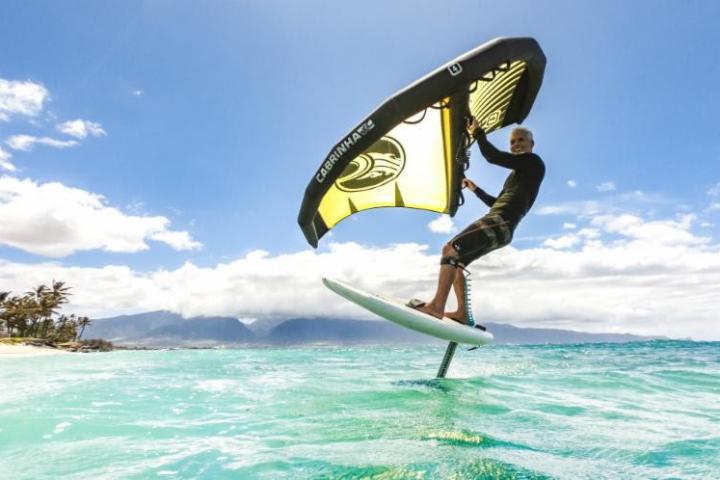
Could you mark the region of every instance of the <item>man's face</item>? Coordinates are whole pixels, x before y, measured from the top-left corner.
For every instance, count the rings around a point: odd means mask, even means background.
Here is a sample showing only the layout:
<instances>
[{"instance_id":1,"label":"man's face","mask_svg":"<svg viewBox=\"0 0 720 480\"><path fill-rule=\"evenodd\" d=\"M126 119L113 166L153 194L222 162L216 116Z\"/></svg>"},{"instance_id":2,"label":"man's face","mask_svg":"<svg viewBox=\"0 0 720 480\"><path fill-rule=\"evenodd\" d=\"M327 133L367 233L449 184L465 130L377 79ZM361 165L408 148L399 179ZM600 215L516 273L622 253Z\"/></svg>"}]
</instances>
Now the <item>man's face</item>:
<instances>
[{"instance_id":1,"label":"man's face","mask_svg":"<svg viewBox=\"0 0 720 480\"><path fill-rule=\"evenodd\" d=\"M515 154L531 153L533 146L533 142L526 133L518 131L519 132L512 132L510 139L510 148L512 153Z\"/></svg>"}]
</instances>

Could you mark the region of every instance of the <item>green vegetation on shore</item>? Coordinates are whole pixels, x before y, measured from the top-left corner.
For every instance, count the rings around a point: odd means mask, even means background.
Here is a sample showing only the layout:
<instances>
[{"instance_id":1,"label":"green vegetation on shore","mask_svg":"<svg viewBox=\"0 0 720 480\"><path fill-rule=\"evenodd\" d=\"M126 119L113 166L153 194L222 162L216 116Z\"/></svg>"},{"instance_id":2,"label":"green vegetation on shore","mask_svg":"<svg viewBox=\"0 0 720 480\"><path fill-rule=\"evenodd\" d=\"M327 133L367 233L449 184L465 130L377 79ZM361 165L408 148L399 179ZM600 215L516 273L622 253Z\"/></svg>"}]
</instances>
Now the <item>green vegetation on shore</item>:
<instances>
[{"instance_id":1,"label":"green vegetation on shore","mask_svg":"<svg viewBox=\"0 0 720 480\"><path fill-rule=\"evenodd\" d=\"M70 287L59 281L53 281L50 287L41 285L21 295L11 295L12 292L0 291L0 337L7 337L3 343L16 343L58 346L63 348L76 349L110 350L113 345L103 340L80 340L86 327L92 323L89 317L74 314L66 315L59 312L61 306L67 303L70 295Z\"/></svg>"}]
</instances>

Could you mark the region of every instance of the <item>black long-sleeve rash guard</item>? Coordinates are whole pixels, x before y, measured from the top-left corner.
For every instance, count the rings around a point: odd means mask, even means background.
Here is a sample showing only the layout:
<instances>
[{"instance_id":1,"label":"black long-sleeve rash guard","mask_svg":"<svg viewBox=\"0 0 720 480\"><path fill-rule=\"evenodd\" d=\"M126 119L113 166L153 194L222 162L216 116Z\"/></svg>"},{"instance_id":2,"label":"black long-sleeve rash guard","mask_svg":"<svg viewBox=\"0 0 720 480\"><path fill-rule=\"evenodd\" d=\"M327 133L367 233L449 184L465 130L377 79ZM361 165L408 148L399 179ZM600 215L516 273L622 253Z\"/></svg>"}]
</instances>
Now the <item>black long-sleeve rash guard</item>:
<instances>
[{"instance_id":1,"label":"black long-sleeve rash guard","mask_svg":"<svg viewBox=\"0 0 720 480\"><path fill-rule=\"evenodd\" d=\"M497 198L491 195L478 186L473 192L479 199L489 207L492 208Z\"/></svg>"},{"instance_id":2,"label":"black long-sleeve rash guard","mask_svg":"<svg viewBox=\"0 0 720 480\"><path fill-rule=\"evenodd\" d=\"M479 188L474 192L484 203L491 207L489 214L497 214L501 216L507 221L515 225L520 221L533 205L538 193L545 174L545 165L541 158L533 153L516 154L500 151L489 142L482 130L478 128L474 134L481 152L488 162L512 170L505 182L502 190L496 199Z\"/></svg>"}]
</instances>

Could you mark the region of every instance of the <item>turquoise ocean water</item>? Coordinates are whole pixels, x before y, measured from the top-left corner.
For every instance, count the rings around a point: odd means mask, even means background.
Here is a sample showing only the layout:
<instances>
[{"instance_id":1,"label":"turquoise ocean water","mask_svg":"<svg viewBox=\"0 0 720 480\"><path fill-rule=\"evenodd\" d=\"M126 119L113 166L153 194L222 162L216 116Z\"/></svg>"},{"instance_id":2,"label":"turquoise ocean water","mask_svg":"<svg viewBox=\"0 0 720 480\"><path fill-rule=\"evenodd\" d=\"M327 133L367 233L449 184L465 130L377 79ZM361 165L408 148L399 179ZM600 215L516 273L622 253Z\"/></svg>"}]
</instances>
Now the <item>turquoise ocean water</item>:
<instances>
[{"instance_id":1,"label":"turquoise ocean water","mask_svg":"<svg viewBox=\"0 0 720 480\"><path fill-rule=\"evenodd\" d=\"M608 344L557 346L494 346L473 351L458 351L445 381L432 380L445 347L318 347L275 349L126 351L98 354L0 359L0 479L170 479L174 478L239 479L369 478L373 479L584 478L720 478L720 343L648 342L619 345Z\"/></svg>"}]
</instances>

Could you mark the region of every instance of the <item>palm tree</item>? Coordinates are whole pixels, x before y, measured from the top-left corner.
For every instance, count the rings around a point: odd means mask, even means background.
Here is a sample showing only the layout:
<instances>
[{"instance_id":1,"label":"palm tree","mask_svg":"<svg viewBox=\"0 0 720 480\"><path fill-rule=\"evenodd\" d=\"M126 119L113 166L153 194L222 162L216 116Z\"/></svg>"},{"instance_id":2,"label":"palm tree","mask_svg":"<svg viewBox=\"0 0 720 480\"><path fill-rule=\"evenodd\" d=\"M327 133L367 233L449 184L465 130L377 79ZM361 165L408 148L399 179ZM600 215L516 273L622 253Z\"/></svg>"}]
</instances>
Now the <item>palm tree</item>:
<instances>
[{"instance_id":1,"label":"palm tree","mask_svg":"<svg viewBox=\"0 0 720 480\"><path fill-rule=\"evenodd\" d=\"M78 324L76 314L71 314L69 317L65 315L61 315L56 323L53 338L54 341L64 342L72 340L77 337L77 326Z\"/></svg>"},{"instance_id":2,"label":"palm tree","mask_svg":"<svg viewBox=\"0 0 720 480\"><path fill-rule=\"evenodd\" d=\"M52 289L47 292L45 296L46 302L46 312L47 318L50 318L57 313L58 308L62 305L68 302L68 299L70 287L66 286L64 282L52 280ZM60 316L59 325L55 325L55 333L57 337L66 340L74 339L76 335L76 317L73 313L69 318L64 315Z\"/></svg>"},{"instance_id":3,"label":"palm tree","mask_svg":"<svg viewBox=\"0 0 720 480\"><path fill-rule=\"evenodd\" d=\"M25 305L26 313L30 322L28 333L34 336L40 336L45 337L54 330L55 326L52 317L58 313L58 308L62 305L66 303L70 288L63 282L53 280L51 289L45 285L41 285L30 291L26 292L25 296L26 300Z\"/></svg>"},{"instance_id":4,"label":"palm tree","mask_svg":"<svg viewBox=\"0 0 720 480\"><path fill-rule=\"evenodd\" d=\"M21 296L11 296L10 292L0 291L0 333L4 331L11 336L38 336L66 341L81 337L86 327L92 323L88 317L78 317L74 314L68 316L59 314L59 308L68 302L71 288L63 282L52 280L51 287L41 285L27 292ZM79 336L77 330L81 328ZM57 321L53 319L58 315Z\"/></svg>"},{"instance_id":5,"label":"palm tree","mask_svg":"<svg viewBox=\"0 0 720 480\"><path fill-rule=\"evenodd\" d=\"M60 336L70 318L63 314L59 316L59 317L55 323L54 327L55 333L56 336Z\"/></svg>"},{"instance_id":6,"label":"palm tree","mask_svg":"<svg viewBox=\"0 0 720 480\"><path fill-rule=\"evenodd\" d=\"M68 299L70 287L65 286L65 282L55 281L53 280L51 289L46 288L42 295L41 304L41 308L42 316L49 319L58 313L57 311L60 306L67 303Z\"/></svg>"},{"instance_id":7,"label":"palm tree","mask_svg":"<svg viewBox=\"0 0 720 480\"><path fill-rule=\"evenodd\" d=\"M82 336L86 327L93 323L92 322L90 318L86 316L79 316L78 319L77 323L81 328L81 329L76 339L80 339Z\"/></svg>"},{"instance_id":8,"label":"palm tree","mask_svg":"<svg viewBox=\"0 0 720 480\"><path fill-rule=\"evenodd\" d=\"M25 307L30 320L29 333L34 336L37 336L39 328L38 322L42 318L47 316L47 304L45 298L50 289L45 285L40 285L34 289L26 292L24 298L28 299L26 300Z\"/></svg>"},{"instance_id":9,"label":"palm tree","mask_svg":"<svg viewBox=\"0 0 720 480\"><path fill-rule=\"evenodd\" d=\"M52 288L49 293L50 298L52 299L53 313L55 313L54 309L68 302L68 298L67 297L71 295L68 291L72 288L65 285L65 282L57 281L53 280L52 284Z\"/></svg>"},{"instance_id":10,"label":"palm tree","mask_svg":"<svg viewBox=\"0 0 720 480\"><path fill-rule=\"evenodd\" d=\"M37 304L33 299L26 295L22 297L14 297L15 301L13 305L13 312L15 327L18 331L19 336L24 337L29 333L30 333L34 324L33 321L37 314Z\"/></svg>"},{"instance_id":11,"label":"palm tree","mask_svg":"<svg viewBox=\"0 0 720 480\"><path fill-rule=\"evenodd\" d=\"M36 288L26 292L25 295L29 296L38 300L39 301L49 290L47 286L45 285L41 285L37 287Z\"/></svg>"},{"instance_id":12,"label":"palm tree","mask_svg":"<svg viewBox=\"0 0 720 480\"><path fill-rule=\"evenodd\" d=\"M40 338L47 339L49 336L49 332L52 332L54 329L54 324L53 320L49 317L45 317L39 324L39 332L37 336Z\"/></svg>"},{"instance_id":13,"label":"palm tree","mask_svg":"<svg viewBox=\"0 0 720 480\"><path fill-rule=\"evenodd\" d=\"M7 291L0 291L0 333L4 329L3 324L7 325L7 311L5 303L9 296L11 292ZM9 330L9 326L7 329Z\"/></svg>"}]
</instances>

